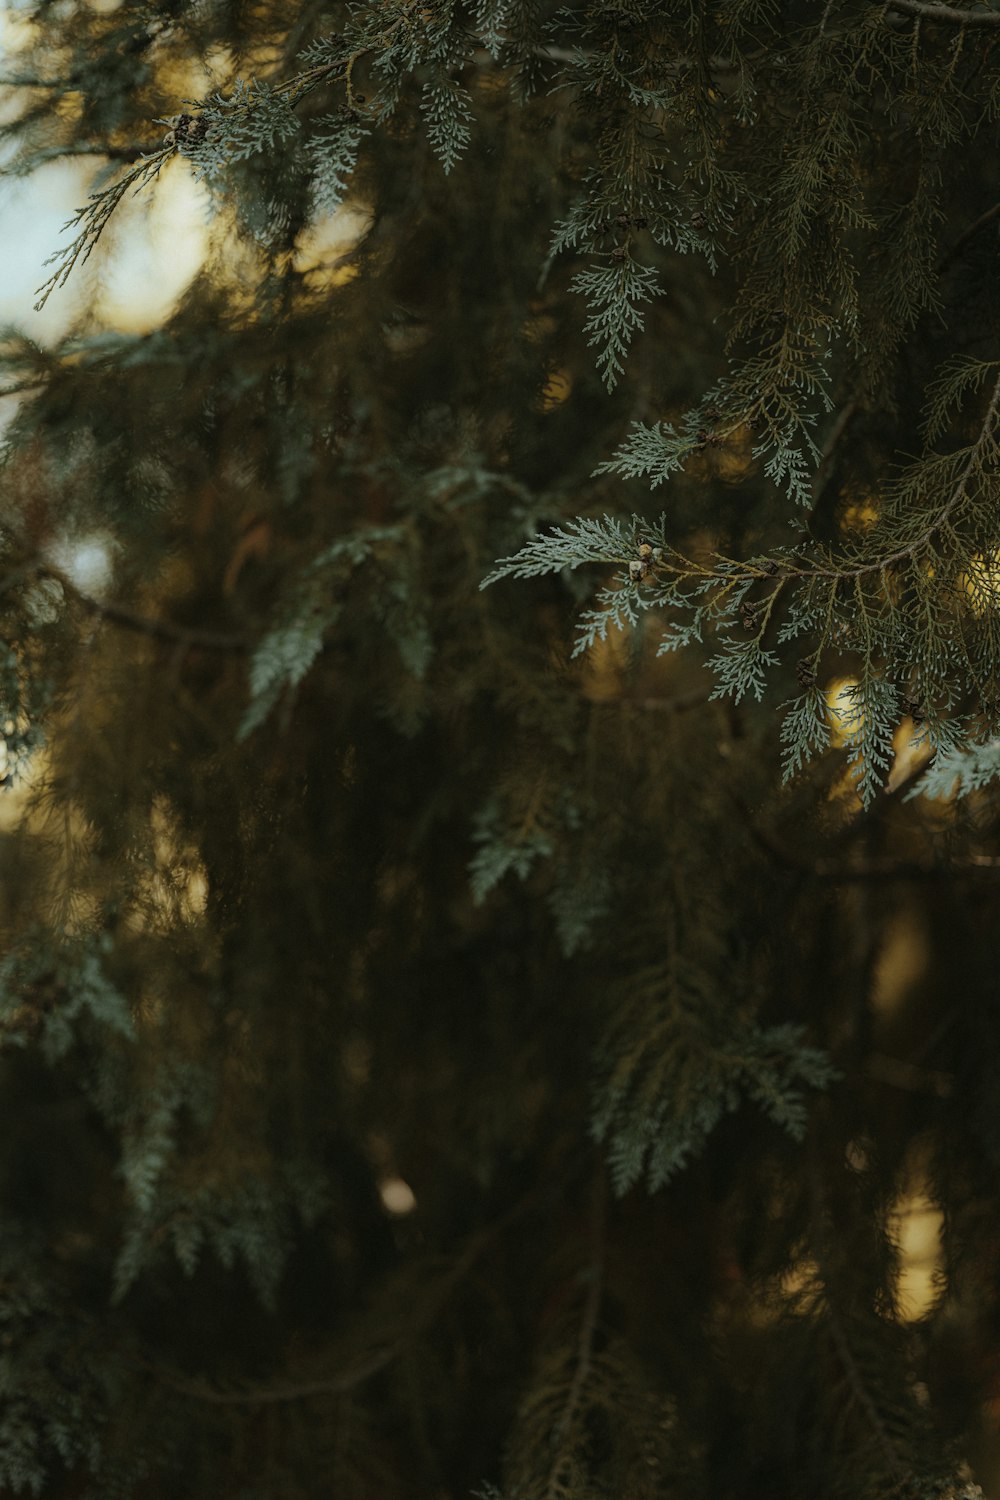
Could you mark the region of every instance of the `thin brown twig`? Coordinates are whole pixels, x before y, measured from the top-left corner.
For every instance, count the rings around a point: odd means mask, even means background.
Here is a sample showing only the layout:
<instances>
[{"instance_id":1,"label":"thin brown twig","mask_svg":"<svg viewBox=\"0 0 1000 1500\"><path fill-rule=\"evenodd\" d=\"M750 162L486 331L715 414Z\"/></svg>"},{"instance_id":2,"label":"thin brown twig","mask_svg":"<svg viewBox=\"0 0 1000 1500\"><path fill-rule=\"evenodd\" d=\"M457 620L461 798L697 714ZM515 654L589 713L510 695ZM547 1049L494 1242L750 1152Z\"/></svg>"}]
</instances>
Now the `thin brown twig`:
<instances>
[{"instance_id":1,"label":"thin brown twig","mask_svg":"<svg viewBox=\"0 0 1000 1500\"><path fill-rule=\"evenodd\" d=\"M793 872L832 884L863 883L901 880L924 881L949 880L971 876L1000 876L1000 856L970 855L964 860L953 860L946 863L881 857L874 857L858 863L844 863L827 859L809 860L787 845L772 831L762 827L753 820L747 808L741 807L751 838L774 862Z\"/></svg>"},{"instance_id":2,"label":"thin brown twig","mask_svg":"<svg viewBox=\"0 0 1000 1500\"><path fill-rule=\"evenodd\" d=\"M127 146L117 146L104 142L82 143L68 143L58 148L50 148L41 158L40 164L72 157L97 156L127 164L133 164L148 154L148 147L137 143Z\"/></svg>"},{"instance_id":3,"label":"thin brown twig","mask_svg":"<svg viewBox=\"0 0 1000 1500\"><path fill-rule=\"evenodd\" d=\"M145 616L119 604L99 600L77 588L64 572L47 564L35 564L30 569L37 577L49 578L57 582L81 609L92 616L136 633L180 646L241 654L247 653L252 647L252 639L244 634L185 626L165 619Z\"/></svg>"},{"instance_id":4,"label":"thin brown twig","mask_svg":"<svg viewBox=\"0 0 1000 1500\"><path fill-rule=\"evenodd\" d=\"M938 266L938 273L943 274L958 257L965 246L979 231L1000 214L1000 202L997 202L982 214L965 229L948 250Z\"/></svg>"},{"instance_id":5,"label":"thin brown twig","mask_svg":"<svg viewBox=\"0 0 1000 1500\"><path fill-rule=\"evenodd\" d=\"M920 19L971 27L981 27L1000 26L1000 11L984 10L970 10L928 0L887 0L887 9L911 15Z\"/></svg>"},{"instance_id":6,"label":"thin brown twig","mask_svg":"<svg viewBox=\"0 0 1000 1500\"><path fill-rule=\"evenodd\" d=\"M827 1301L829 1315L828 1324L832 1340L853 1396L866 1415L884 1457L889 1472L896 1478L903 1478L905 1470L887 1427L865 1383L840 1321L839 1315L828 1296Z\"/></svg>"},{"instance_id":7,"label":"thin brown twig","mask_svg":"<svg viewBox=\"0 0 1000 1500\"><path fill-rule=\"evenodd\" d=\"M836 449L857 414L859 407L858 397L852 397L839 412L823 448L813 481L813 496L815 501L821 492Z\"/></svg>"},{"instance_id":8,"label":"thin brown twig","mask_svg":"<svg viewBox=\"0 0 1000 1500\"><path fill-rule=\"evenodd\" d=\"M254 1406L296 1401L312 1397L343 1394L364 1383L395 1360L415 1335L430 1323L454 1286L462 1281L488 1247L513 1224L522 1218L539 1201L540 1189L529 1193L504 1214L473 1237L444 1278L437 1296L429 1299L429 1312L425 1309L409 1334L367 1352L336 1374L310 1381L285 1383L238 1390L218 1390L207 1381L188 1375L134 1353L119 1353L124 1363L151 1376L160 1384L178 1393L208 1404Z\"/></svg>"},{"instance_id":9,"label":"thin brown twig","mask_svg":"<svg viewBox=\"0 0 1000 1500\"><path fill-rule=\"evenodd\" d=\"M166 620L140 615L122 606L111 603L104 603L77 591L73 597L85 611L101 619L137 633L178 645L221 652L243 654L251 649L252 642L246 635L184 626Z\"/></svg>"},{"instance_id":10,"label":"thin brown twig","mask_svg":"<svg viewBox=\"0 0 1000 1500\"><path fill-rule=\"evenodd\" d=\"M312 1396L342 1394L361 1384L390 1363L398 1354L402 1346L401 1340L372 1352L366 1359L360 1360L337 1375L319 1380L236 1391L218 1390L206 1381L184 1375L165 1366L132 1354L122 1357L126 1364L153 1377L158 1383L178 1393L208 1404L221 1405L264 1405L307 1399Z\"/></svg>"},{"instance_id":11,"label":"thin brown twig","mask_svg":"<svg viewBox=\"0 0 1000 1500\"><path fill-rule=\"evenodd\" d=\"M607 1187L604 1167L602 1162L596 1168L592 1217L592 1257L589 1273L590 1280L579 1334L577 1363L563 1419L564 1427L570 1424L576 1411L590 1368L594 1340L603 1292L607 1207Z\"/></svg>"},{"instance_id":12,"label":"thin brown twig","mask_svg":"<svg viewBox=\"0 0 1000 1500\"><path fill-rule=\"evenodd\" d=\"M783 561L777 573L772 569L767 572L749 563L738 564L742 574L735 569L719 580L728 588L747 575L757 579L773 577L777 586L772 602L783 585L791 580L826 579L834 583L860 580L885 571L905 559L915 559L917 554L945 524L966 496L968 485L975 471L982 446L990 436L1000 408L1000 376L990 396L978 437L969 448L967 460L950 494L921 532L905 544L870 561L847 567L825 566L820 563L804 563L797 565L794 560ZM706 580L718 577L717 568L719 562L729 563L730 559L718 555L714 562L700 563L671 548L671 556L660 559L656 566L661 572L685 578L693 576ZM611 561L628 564L629 558L607 558Z\"/></svg>"},{"instance_id":13,"label":"thin brown twig","mask_svg":"<svg viewBox=\"0 0 1000 1500\"><path fill-rule=\"evenodd\" d=\"M591 1221L591 1261L587 1272L589 1279L579 1330L574 1373L555 1435L557 1439L571 1430L579 1409L592 1364L593 1348L604 1290L604 1271L607 1213L607 1186L605 1169L602 1160L595 1169ZM557 1449L545 1492L547 1497L557 1494L557 1478L561 1465L561 1456Z\"/></svg>"}]
</instances>

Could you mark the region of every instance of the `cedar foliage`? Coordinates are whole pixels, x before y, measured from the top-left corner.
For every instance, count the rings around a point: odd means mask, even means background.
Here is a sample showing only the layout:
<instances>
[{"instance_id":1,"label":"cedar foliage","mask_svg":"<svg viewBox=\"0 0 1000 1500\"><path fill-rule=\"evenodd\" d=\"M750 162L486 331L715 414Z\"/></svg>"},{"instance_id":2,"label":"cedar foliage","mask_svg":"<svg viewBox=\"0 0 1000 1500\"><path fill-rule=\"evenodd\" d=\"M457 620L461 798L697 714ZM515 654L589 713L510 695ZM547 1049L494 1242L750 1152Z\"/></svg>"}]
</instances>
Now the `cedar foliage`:
<instances>
[{"instance_id":1,"label":"cedar foliage","mask_svg":"<svg viewBox=\"0 0 1000 1500\"><path fill-rule=\"evenodd\" d=\"M197 174L213 216L213 252L162 328L116 334L88 307L55 347L33 339L30 315L5 334L0 661L6 814L0 833L0 1088L7 1124L0 1153L0 1492L58 1497L446 1497L970 1497L997 1492L997 867L1000 371L996 284L1000 9L913 0L477 0L295 0L28 0L32 28L5 76L5 171L28 174L67 156L94 157L93 187L38 294L99 274L120 204L170 170ZM918 1315L906 1306L900 1206L916 1193L943 1210L940 1254ZM330 263L309 262L309 231L346 201L364 213L364 233ZM80 547L103 547L113 577L88 592L70 564Z\"/></svg>"}]
</instances>

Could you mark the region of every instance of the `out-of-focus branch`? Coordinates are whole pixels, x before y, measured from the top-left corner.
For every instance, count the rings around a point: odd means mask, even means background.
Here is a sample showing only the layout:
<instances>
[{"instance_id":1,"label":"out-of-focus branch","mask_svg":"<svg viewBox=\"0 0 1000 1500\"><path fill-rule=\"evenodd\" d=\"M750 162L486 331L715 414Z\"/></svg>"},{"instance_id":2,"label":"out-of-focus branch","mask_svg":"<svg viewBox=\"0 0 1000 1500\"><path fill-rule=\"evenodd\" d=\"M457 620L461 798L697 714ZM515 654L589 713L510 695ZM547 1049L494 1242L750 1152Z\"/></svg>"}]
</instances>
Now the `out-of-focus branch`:
<instances>
[{"instance_id":1,"label":"out-of-focus branch","mask_svg":"<svg viewBox=\"0 0 1000 1500\"><path fill-rule=\"evenodd\" d=\"M55 580L84 612L125 629L179 646L242 654L250 650L253 643L250 637L242 633L226 632L187 626L160 618L146 616L119 604L99 600L78 589L64 572L47 565L39 565L32 570L36 576Z\"/></svg>"},{"instance_id":2,"label":"out-of-focus branch","mask_svg":"<svg viewBox=\"0 0 1000 1500\"><path fill-rule=\"evenodd\" d=\"M886 9L911 15L926 20L972 27L1000 26L1000 12L988 10L971 10L944 4L934 3L930 0L887 0Z\"/></svg>"}]
</instances>

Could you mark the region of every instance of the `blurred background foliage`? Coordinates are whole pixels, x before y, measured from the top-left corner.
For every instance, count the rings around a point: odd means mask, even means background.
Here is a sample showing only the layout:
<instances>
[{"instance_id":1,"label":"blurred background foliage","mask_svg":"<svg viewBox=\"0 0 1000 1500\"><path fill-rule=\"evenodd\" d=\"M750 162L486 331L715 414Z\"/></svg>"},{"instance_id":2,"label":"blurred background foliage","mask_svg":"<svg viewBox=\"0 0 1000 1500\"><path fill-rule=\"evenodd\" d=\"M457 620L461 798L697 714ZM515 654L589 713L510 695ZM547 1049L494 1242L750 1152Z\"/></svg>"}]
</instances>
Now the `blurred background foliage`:
<instances>
[{"instance_id":1,"label":"blurred background foliage","mask_svg":"<svg viewBox=\"0 0 1000 1500\"><path fill-rule=\"evenodd\" d=\"M835 710L857 664L846 646L817 684L830 706L830 747L784 787L773 706L710 700L709 643L663 657L640 621L571 659L574 621L598 577L571 572L479 590L495 559L574 516L657 514L678 545L748 558L788 536L789 509L741 429L697 452L661 493L597 470L636 423L679 419L721 377L727 311L741 295L740 221L693 227L718 237L718 265L650 236L643 253L663 284L611 394L588 346L573 252L540 275L550 240L604 150L600 100L550 85L580 36L606 51L637 35L678 70L676 154L753 129L742 169L774 162L821 88L796 51L804 36L847 75L864 38L906 55L913 98L861 99L841 170L893 181L916 217L886 237L885 287L898 289L907 256L942 270L934 297L907 303L832 367L812 535L833 542L874 522L887 463L914 451L926 382L952 354L994 358L997 338L994 12L919 5L581 2L563 17L543 0L481 6L213 0L44 0L5 15L4 166L28 183L8 236L34 246L32 193L83 162L95 192L157 150L184 102L299 75L340 34L402 25L473 38L459 72L473 128L454 163L419 109L435 60L400 68L397 112L372 122L379 53L358 57L350 105L338 74L297 103L303 133L367 127L341 206L321 208L315 158L280 133L206 181L174 139L146 195L124 200L93 255L36 315L25 305L3 337L0 682L6 755L0 814L0 1090L7 1124L0 1152L0 1490L50 1496L386 1500L501 1495L510 1500L998 1494L998 811L992 790L909 797L931 754L916 702L898 715L886 785L862 811ZM845 226L833 198L810 229L812 269ZM991 620L994 537L984 536L977 610Z\"/></svg>"}]
</instances>

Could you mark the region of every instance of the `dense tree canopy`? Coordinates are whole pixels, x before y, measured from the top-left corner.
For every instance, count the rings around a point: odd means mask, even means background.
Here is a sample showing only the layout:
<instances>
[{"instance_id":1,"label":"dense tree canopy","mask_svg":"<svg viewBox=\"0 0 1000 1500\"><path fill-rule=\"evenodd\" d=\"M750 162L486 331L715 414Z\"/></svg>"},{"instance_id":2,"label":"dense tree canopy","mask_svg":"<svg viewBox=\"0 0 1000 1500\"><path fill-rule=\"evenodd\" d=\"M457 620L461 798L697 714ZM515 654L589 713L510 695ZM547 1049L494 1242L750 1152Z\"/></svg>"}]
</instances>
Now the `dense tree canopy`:
<instances>
[{"instance_id":1,"label":"dense tree canopy","mask_svg":"<svg viewBox=\"0 0 1000 1500\"><path fill-rule=\"evenodd\" d=\"M46 343L28 311L0 346L5 427L0 520L0 1100L0 1493L116 1500L348 1500L968 1497L999 1494L1000 851L1000 295L1000 8L922 0L358 0L28 0L4 68L4 170L29 175L69 158L93 159L91 194L40 278L39 305L83 291L71 332ZM198 181L210 219L209 253L162 323L136 333L103 322L99 294L128 204L148 204L177 173Z\"/></svg>"}]
</instances>

